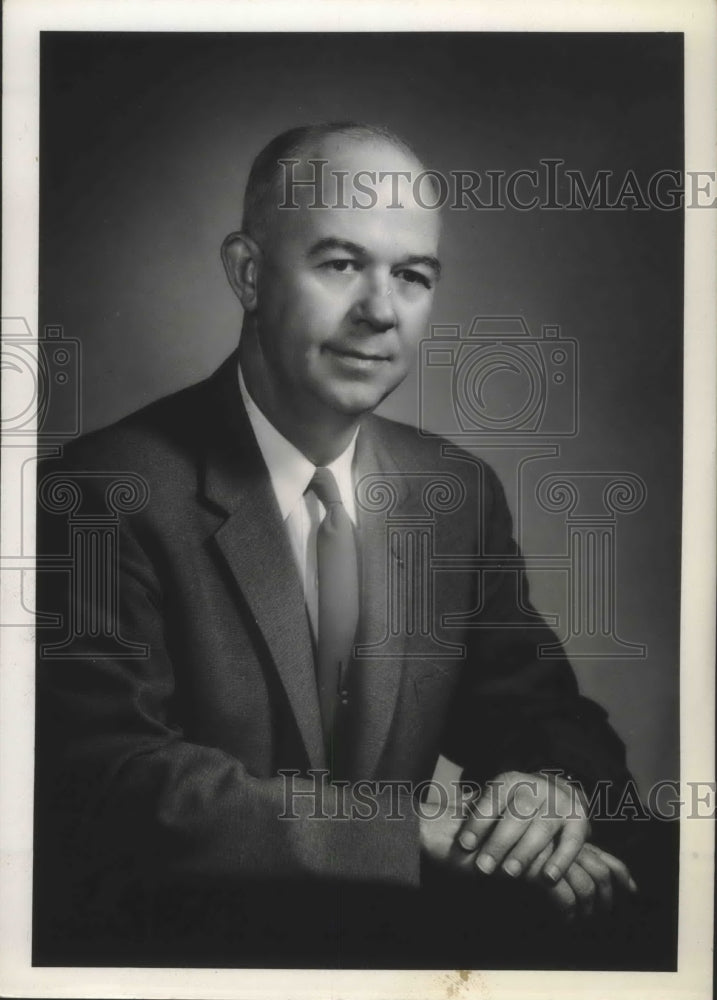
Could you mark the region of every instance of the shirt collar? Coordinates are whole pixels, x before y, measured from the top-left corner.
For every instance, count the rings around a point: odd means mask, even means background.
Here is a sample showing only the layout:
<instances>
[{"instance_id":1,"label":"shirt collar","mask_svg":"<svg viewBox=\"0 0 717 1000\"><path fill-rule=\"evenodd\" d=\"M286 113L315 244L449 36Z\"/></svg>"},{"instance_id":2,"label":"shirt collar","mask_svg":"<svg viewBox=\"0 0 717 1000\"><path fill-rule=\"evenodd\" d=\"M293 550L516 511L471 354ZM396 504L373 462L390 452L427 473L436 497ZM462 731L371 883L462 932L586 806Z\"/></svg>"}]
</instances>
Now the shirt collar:
<instances>
[{"instance_id":1,"label":"shirt collar","mask_svg":"<svg viewBox=\"0 0 717 1000\"><path fill-rule=\"evenodd\" d=\"M244 380L240 365L238 365L238 378L240 394L262 455L267 467L283 520L287 519L301 500L317 468L289 441L272 425L250 396ZM356 524L356 514L352 470L358 428L346 449L332 462L326 466L334 475L344 506L352 521Z\"/></svg>"}]
</instances>

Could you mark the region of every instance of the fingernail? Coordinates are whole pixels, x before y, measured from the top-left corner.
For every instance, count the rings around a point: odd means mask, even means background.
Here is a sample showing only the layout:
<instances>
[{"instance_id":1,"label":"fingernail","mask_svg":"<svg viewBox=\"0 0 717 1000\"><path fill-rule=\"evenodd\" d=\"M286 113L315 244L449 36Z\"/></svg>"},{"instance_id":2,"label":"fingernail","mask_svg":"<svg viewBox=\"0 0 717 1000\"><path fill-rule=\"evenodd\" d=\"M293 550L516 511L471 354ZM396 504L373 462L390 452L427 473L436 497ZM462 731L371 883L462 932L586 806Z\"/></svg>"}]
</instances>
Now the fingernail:
<instances>
[{"instance_id":1,"label":"fingernail","mask_svg":"<svg viewBox=\"0 0 717 1000\"><path fill-rule=\"evenodd\" d=\"M552 882L557 882L560 878L560 872L558 868L554 865L550 865L545 868L544 873L547 878Z\"/></svg>"},{"instance_id":2,"label":"fingernail","mask_svg":"<svg viewBox=\"0 0 717 1000\"><path fill-rule=\"evenodd\" d=\"M631 877L630 876L629 883L629 887L631 892L635 893L638 891L638 887L633 878Z\"/></svg>"},{"instance_id":3,"label":"fingernail","mask_svg":"<svg viewBox=\"0 0 717 1000\"><path fill-rule=\"evenodd\" d=\"M467 851L471 851L475 849L478 842L478 837L473 833L469 832L465 832L460 835L459 840L460 845Z\"/></svg>"},{"instance_id":4,"label":"fingernail","mask_svg":"<svg viewBox=\"0 0 717 1000\"><path fill-rule=\"evenodd\" d=\"M522 864L516 859L508 859L502 866L502 867L506 874L512 877L516 877L522 872Z\"/></svg>"},{"instance_id":5,"label":"fingernail","mask_svg":"<svg viewBox=\"0 0 717 1000\"><path fill-rule=\"evenodd\" d=\"M485 854L481 854L476 861L477 866L484 874L489 875L496 869L496 861L489 855Z\"/></svg>"}]
</instances>

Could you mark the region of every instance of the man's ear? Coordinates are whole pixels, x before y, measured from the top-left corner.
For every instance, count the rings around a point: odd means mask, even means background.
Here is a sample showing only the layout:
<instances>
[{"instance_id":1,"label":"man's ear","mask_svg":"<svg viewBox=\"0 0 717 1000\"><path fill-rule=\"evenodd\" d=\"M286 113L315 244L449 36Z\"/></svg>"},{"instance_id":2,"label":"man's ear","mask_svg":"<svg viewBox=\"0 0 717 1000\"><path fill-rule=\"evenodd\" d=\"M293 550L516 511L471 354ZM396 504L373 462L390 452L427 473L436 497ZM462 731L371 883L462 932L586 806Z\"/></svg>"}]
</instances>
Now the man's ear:
<instances>
[{"instance_id":1,"label":"man's ear","mask_svg":"<svg viewBox=\"0 0 717 1000\"><path fill-rule=\"evenodd\" d=\"M228 235L221 246L221 256L230 285L239 299L245 311L250 312L256 309L257 303L257 282L261 250L251 237L241 232L233 232Z\"/></svg>"}]
</instances>

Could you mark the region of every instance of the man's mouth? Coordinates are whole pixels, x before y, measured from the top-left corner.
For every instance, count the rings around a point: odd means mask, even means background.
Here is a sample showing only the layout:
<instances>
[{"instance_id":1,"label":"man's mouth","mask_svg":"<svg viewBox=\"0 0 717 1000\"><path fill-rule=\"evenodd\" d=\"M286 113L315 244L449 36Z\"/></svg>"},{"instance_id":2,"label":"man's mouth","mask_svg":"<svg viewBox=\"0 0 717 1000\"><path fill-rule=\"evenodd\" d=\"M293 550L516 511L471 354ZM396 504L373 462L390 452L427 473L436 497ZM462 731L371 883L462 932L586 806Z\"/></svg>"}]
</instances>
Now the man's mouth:
<instances>
[{"instance_id":1,"label":"man's mouth","mask_svg":"<svg viewBox=\"0 0 717 1000\"><path fill-rule=\"evenodd\" d=\"M390 361L391 358L389 354L372 351L358 350L355 348L329 345L325 345L325 349L345 363L352 365L368 367Z\"/></svg>"}]
</instances>

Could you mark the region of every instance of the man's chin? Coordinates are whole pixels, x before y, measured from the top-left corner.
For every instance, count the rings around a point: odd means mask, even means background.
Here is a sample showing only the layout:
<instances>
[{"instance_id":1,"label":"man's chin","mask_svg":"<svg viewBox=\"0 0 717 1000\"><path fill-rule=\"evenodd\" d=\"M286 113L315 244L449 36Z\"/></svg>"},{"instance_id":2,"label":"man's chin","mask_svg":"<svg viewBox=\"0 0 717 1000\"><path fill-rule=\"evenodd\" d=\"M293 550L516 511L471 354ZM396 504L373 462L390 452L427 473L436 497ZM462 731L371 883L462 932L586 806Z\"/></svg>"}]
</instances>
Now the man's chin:
<instances>
[{"instance_id":1,"label":"man's chin","mask_svg":"<svg viewBox=\"0 0 717 1000\"><path fill-rule=\"evenodd\" d=\"M379 373L374 372L372 377L368 377L364 374L343 374L338 378L334 372L329 373L324 370L313 373L309 381L304 384L316 401L320 400L323 406L344 417L356 419L375 410L386 397L390 395L403 380L406 373L386 369Z\"/></svg>"},{"instance_id":2,"label":"man's chin","mask_svg":"<svg viewBox=\"0 0 717 1000\"><path fill-rule=\"evenodd\" d=\"M359 418L375 410L386 397L393 391L393 387L389 388L377 388L367 391L367 387L362 387L362 391L338 393L332 398L331 405L335 411L348 417Z\"/></svg>"}]
</instances>

